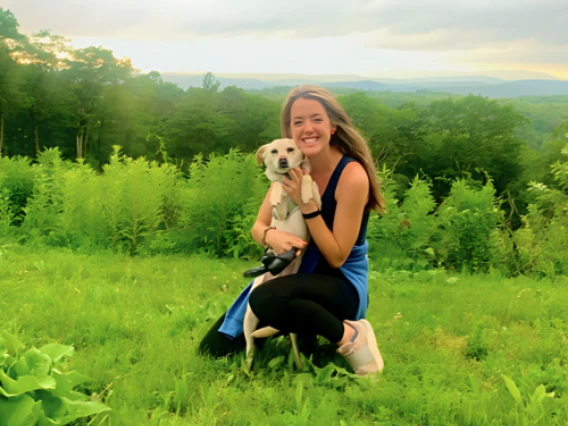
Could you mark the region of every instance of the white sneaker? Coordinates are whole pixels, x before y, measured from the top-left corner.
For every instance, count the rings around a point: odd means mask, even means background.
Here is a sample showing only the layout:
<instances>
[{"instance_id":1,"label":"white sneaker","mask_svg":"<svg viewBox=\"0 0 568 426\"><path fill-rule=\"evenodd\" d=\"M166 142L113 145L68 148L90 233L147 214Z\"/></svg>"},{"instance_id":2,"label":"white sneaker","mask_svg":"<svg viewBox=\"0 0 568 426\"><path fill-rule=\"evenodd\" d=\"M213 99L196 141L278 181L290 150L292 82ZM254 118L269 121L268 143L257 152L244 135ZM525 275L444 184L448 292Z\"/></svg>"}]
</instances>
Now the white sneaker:
<instances>
[{"instance_id":1,"label":"white sneaker","mask_svg":"<svg viewBox=\"0 0 568 426\"><path fill-rule=\"evenodd\" d=\"M351 367L355 374L362 376L379 373L384 369L384 362L377 344L375 335L371 325L367 320L363 319L358 321L353 321L345 320L344 322L355 328L358 334L354 341L349 341L338 348L337 352L344 357Z\"/></svg>"}]
</instances>

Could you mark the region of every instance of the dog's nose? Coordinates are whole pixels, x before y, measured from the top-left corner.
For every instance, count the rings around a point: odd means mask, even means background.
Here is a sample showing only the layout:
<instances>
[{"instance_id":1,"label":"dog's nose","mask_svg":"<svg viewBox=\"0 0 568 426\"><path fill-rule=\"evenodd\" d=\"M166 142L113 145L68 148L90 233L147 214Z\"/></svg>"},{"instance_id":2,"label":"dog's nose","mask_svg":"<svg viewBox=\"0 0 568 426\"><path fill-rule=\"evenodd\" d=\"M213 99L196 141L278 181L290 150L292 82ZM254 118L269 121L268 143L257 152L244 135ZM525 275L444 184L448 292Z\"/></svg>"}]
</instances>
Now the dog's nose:
<instances>
[{"instance_id":1,"label":"dog's nose","mask_svg":"<svg viewBox=\"0 0 568 426\"><path fill-rule=\"evenodd\" d=\"M288 159L284 157L279 159L279 166L280 168L284 168L288 167Z\"/></svg>"}]
</instances>

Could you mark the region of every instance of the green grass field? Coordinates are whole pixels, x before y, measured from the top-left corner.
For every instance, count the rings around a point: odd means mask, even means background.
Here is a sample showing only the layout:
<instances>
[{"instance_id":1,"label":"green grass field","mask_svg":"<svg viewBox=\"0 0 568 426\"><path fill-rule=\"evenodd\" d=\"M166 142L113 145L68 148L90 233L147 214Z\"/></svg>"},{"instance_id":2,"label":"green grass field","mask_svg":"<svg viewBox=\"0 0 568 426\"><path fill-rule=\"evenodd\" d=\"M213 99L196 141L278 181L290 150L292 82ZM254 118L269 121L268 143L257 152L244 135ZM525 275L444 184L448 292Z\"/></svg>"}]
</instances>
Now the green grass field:
<instances>
[{"instance_id":1,"label":"green grass field","mask_svg":"<svg viewBox=\"0 0 568 426\"><path fill-rule=\"evenodd\" d=\"M57 342L77 348L68 366L95 379L84 392L97 394L113 410L76 424L139 425L556 425L568 423L568 324L568 279L540 280L526 278L506 279L497 275L451 275L441 271L419 272L391 271L371 272L369 319L375 328L386 366L383 376L377 382L353 377L329 343L321 341L321 351L298 372L288 358L288 342L283 338L270 341L260 350L250 378L241 369L242 354L233 358L216 360L196 355L196 347L210 325L227 308L248 281L240 274L256 262L207 259L203 257L133 257L105 254L87 256L64 250L32 250L17 246L0 247L0 329L13 334L30 347ZM517 384L508 388L503 375Z\"/></svg>"}]
</instances>

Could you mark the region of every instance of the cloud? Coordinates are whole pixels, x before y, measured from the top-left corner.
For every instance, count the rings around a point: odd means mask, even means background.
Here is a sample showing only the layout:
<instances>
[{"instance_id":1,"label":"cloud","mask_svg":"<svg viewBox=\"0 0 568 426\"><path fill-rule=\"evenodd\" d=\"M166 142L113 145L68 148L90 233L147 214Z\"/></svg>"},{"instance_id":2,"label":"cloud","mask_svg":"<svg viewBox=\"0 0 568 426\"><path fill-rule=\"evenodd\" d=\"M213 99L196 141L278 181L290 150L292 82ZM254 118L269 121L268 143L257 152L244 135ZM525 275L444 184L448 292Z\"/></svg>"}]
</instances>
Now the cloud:
<instances>
[{"instance_id":1,"label":"cloud","mask_svg":"<svg viewBox=\"0 0 568 426\"><path fill-rule=\"evenodd\" d=\"M563 70L568 61L567 0L342 0L241 0L74 0L3 0L3 8L11 10L19 21L23 32L29 33L42 29L51 29L53 33L74 39L93 40L93 44L104 44L106 40L128 40L140 47L141 56L149 43L180 43L180 55L184 55L183 42L195 42L191 49L203 55L209 55L202 46L231 46L234 52L239 42L258 50L245 56L266 55L270 49L277 49L281 40L290 41L281 57L292 57L299 51L305 57L345 57L345 52L361 48L357 66L369 61L369 55L384 55L388 51L409 53L401 56L400 65L409 68L416 57L423 68L429 59L456 69L486 64L490 66L504 64L539 64L541 70L549 64ZM380 61L373 60L373 66L380 68ZM330 46L323 55L320 46ZM121 49L127 57L132 55L127 49ZM261 48L256 42L269 42ZM333 38L334 43L325 43Z\"/></svg>"},{"instance_id":2,"label":"cloud","mask_svg":"<svg viewBox=\"0 0 568 426\"><path fill-rule=\"evenodd\" d=\"M48 27L61 35L77 37L105 36L132 39L189 39L202 36L226 36L285 37L295 39L348 36L354 33L367 33L368 43L374 47L413 50L440 51L454 50L462 46L476 46L530 38L544 44L567 45L568 2L564 0L452 0L328 0L324 1L286 0L248 0L244 1L222 0L102 0L79 1L74 0L3 0L4 8L12 9L27 31Z\"/></svg>"}]
</instances>

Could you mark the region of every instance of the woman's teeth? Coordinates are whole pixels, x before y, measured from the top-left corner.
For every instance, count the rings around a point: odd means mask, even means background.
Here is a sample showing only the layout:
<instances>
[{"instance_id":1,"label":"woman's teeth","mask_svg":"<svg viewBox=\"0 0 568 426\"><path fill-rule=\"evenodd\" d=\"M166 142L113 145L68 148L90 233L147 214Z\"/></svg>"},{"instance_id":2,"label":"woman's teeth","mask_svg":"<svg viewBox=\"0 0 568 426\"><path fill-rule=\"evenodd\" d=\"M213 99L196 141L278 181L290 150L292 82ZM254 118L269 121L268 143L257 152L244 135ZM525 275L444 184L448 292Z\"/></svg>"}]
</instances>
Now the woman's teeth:
<instances>
[{"instance_id":1,"label":"woman's teeth","mask_svg":"<svg viewBox=\"0 0 568 426\"><path fill-rule=\"evenodd\" d=\"M316 137L312 138L307 138L303 139L304 143L309 144L316 143L318 139L319 138Z\"/></svg>"}]
</instances>

